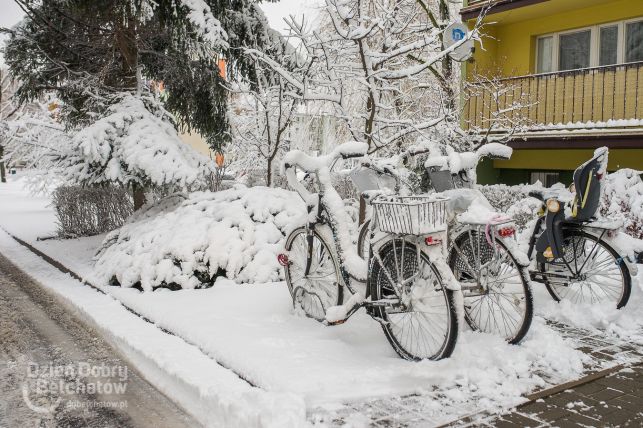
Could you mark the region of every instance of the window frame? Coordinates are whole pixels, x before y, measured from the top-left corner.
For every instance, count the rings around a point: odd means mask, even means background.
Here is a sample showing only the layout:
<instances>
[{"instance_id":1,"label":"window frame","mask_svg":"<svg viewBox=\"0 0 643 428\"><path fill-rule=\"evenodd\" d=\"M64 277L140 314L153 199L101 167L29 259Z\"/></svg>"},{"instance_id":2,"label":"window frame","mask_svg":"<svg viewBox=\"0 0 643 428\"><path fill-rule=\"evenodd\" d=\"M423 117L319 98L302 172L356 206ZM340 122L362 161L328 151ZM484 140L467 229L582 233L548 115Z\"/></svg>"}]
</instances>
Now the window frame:
<instances>
[{"instance_id":1,"label":"window frame","mask_svg":"<svg viewBox=\"0 0 643 428\"><path fill-rule=\"evenodd\" d=\"M617 62L607 66L621 65L625 64L626 52L626 45L625 41L627 24L638 22L643 22L643 16L629 19L604 23L567 30L542 34L536 36L534 67L535 74L547 74L548 72L538 72L539 59L538 44L540 39L552 37L552 56L551 60L552 68L551 74L561 72L559 68L560 64L560 35L571 34L590 30L590 55L589 68L600 67L600 30L603 28L617 26ZM563 70L567 72L573 70Z\"/></svg>"},{"instance_id":2,"label":"window frame","mask_svg":"<svg viewBox=\"0 0 643 428\"><path fill-rule=\"evenodd\" d=\"M626 46L625 39L627 34L626 33L626 28L627 24L640 22L643 23L643 17L639 17L637 18L636 18L625 20L621 22L621 32L619 35L621 38L622 45L619 50L620 51L621 51L623 62L625 61L626 55Z\"/></svg>"}]
</instances>

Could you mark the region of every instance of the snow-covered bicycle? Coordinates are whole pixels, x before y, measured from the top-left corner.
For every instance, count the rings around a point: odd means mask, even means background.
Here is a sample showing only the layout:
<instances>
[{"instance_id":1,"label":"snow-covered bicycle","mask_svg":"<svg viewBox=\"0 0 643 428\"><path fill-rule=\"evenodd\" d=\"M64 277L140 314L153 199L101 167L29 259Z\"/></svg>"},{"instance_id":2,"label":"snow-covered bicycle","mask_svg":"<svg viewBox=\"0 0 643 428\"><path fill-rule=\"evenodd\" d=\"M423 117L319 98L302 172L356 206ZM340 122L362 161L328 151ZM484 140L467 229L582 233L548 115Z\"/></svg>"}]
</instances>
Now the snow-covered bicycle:
<instances>
[{"instance_id":1,"label":"snow-covered bicycle","mask_svg":"<svg viewBox=\"0 0 643 428\"><path fill-rule=\"evenodd\" d=\"M447 231L446 216L446 198L430 196L405 197L394 194L380 194L372 198L373 218L370 224L369 255L366 261L358 255L348 229L352 222L344 207L342 199L331 184L330 171L337 160L366 156L367 148L365 144L353 142L340 145L329 156L311 157L299 151L290 151L284 159L285 173L290 186L301 195L307 206L308 214L305 223L293 230L286 239L285 252L278 256L279 261L285 268L285 277L296 310L327 325L341 324L362 307L380 323L389 342L400 356L410 360L431 359L436 360L450 356L455 346L458 333L458 321L454 294L460 289L446 262L444 243ZM296 168L310 174L315 180L320 192L311 194L297 178Z\"/></svg>"},{"instance_id":2,"label":"snow-covered bicycle","mask_svg":"<svg viewBox=\"0 0 643 428\"><path fill-rule=\"evenodd\" d=\"M533 315L533 300L529 280L529 261L524 253L518 250L514 237L515 229L510 218L497 214L482 194L473 186L477 164L483 157L504 158L511 157L511 148L498 144L487 144L475 152L451 153L445 156L432 153L425 162L429 190L449 198L448 211L450 215L448 238L448 263L461 287L464 304L464 317L471 329L502 336L510 343L515 344L521 341L529 330ZM361 166L380 175L374 182L386 176L393 177L396 189L401 188L401 173L387 159L382 166L370 160ZM370 233L370 219L361 225L358 241L359 256L368 257L368 237ZM411 155L418 155L435 150L415 148ZM403 153L400 158L408 158L409 153Z\"/></svg>"},{"instance_id":3,"label":"snow-covered bicycle","mask_svg":"<svg viewBox=\"0 0 643 428\"><path fill-rule=\"evenodd\" d=\"M530 232L528 256L534 260L532 279L545 284L550 294L556 301L567 300L574 303L587 303L610 302L620 309L627 304L631 291L631 276L630 269L636 269L628 259L617 252L610 243L612 235L616 235L621 226L619 222L611 220L599 220L595 217L599 207L601 192L601 183L607 172L608 148L598 148L591 159L577 168L573 175L573 200L566 203L557 192L549 190L533 191L528 194L542 201L542 209Z\"/></svg>"}]
</instances>

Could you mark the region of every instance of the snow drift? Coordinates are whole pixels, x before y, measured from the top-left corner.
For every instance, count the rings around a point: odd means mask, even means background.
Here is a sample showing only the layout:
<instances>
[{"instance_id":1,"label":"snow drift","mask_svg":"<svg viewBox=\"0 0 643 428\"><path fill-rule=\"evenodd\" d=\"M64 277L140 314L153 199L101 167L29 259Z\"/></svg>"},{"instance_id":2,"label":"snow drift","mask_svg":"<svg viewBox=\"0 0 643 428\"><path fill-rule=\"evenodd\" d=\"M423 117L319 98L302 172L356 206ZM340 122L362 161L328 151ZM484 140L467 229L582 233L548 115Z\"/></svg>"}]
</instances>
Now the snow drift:
<instances>
[{"instance_id":1,"label":"snow drift","mask_svg":"<svg viewBox=\"0 0 643 428\"><path fill-rule=\"evenodd\" d=\"M287 190L262 187L237 188L219 192L197 192L185 197L177 195L167 198L132 217L122 228L109 234L106 238L96 257L95 273L103 283L117 283L124 287L140 286L145 290L152 290L159 286L174 288L198 288L211 285L215 277L224 275L238 282L264 282L281 280L284 275L275 255L282 249L287 230L298 224L305 212L305 206L298 195Z\"/></svg>"}]
</instances>

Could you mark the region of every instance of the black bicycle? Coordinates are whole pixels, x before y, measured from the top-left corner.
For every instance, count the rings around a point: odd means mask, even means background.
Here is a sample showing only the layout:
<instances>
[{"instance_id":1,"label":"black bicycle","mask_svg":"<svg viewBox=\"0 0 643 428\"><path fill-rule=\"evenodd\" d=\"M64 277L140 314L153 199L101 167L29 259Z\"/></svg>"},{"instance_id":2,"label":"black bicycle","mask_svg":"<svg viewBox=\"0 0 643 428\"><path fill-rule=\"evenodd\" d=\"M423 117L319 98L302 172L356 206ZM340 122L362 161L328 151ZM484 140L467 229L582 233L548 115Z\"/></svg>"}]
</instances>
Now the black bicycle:
<instances>
[{"instance_id":1,"label":"black bicycle","mask_svg":"<svg viewBox=\"0 0 643 428\"><path fill-rule=\"evenodd\" d=\"M544 191L533 191L528 194L542 201L542 209L531 233L528 255L531 260L535 257L535 265L531 273L532 280L545 284L552 297L557 301L568 300L575 303L584 303L610 302L620 309L627 304L631 291L631 277L626 258L620 255L608 242L607 238L620 229L620 224L610 221L600 221L595 218L600 203L601 183L606 173L608 154L607 148L601 148L596 150L593 158L583 164L574 172L572 190L574 197L569 205L566 214L565 205L555 193Z\"/></svg>"}]
</instances>

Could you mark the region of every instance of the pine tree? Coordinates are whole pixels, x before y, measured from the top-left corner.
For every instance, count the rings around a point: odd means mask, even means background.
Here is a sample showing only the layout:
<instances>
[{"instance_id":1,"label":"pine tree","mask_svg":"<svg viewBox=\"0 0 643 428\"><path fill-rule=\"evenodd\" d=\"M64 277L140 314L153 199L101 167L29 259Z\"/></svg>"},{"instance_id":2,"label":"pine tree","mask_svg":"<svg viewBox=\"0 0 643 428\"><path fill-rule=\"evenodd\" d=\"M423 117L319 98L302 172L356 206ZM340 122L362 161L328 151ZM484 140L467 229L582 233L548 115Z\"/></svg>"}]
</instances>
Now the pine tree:
<instances>
[{"instance_id":1,"label":"pine tree","mask_svg":"<svg viewBox=\"0 0 643 428\"><path fill-rule=\"evenodd\" d=\"M166 107L186 130L195 130L205 137L212 148L219 148L229 137L226 115L226 94L217 61L225 57L229 72L243 76L252 71L253 64L240 55L239 46L261 47L268 38L268 28L264 15L251 0L94 0L90 2L82 0L14 0L26 11L26 19L15 28L9 31L12 36L5 47L5 58L11 72L22 84L17 94L21 101L31 100L53 90L64 104L64 117L69 126L90 122L97 111L108 109L112 94L123 91L136 92L142 80L163 81L167 91Z\"/></svg>"},{"instance_id":2,"label":"pine tree","mask_svg":"<svg viewBox=\"0 0 643 428\"><path fill-rule=\"evenodd\" d=\"M26 19L8 33L12 35L5 48L5 57L11 73L22 83L15 96L23 102L54 92L62 104L61 118L72 134L82 129L92 129L100 133L94 123L107 123L135 104L149 108L154 105L149 96L150 83L163 81L165 88L164 108L157 106L150 113L138 112L135 120L168 122L187 131L194 130L204 136L212 148L217 149L229 139L226 111L227 95L219 69L219 60L225 57L228 70L241 78L252 71L254 64L244 59L236 45L248 45L259 48L267 38L268 28L262 12L249 0L233 1L179 0L65 0L15 0L26 13ZM125 158L119 160L121 174L106 175L108 159L89 156L80 147L70 160L82 174L71 174L84 184L108 182L132 188L136 208L144 203L142 188L161 183L181 187L186 182L166 183L165 179L155 180L151 169L137 169L135 173L128 168L136 164ZM107 147L110 154L125 153L118 146L132 141L131 136L122 134L142 128L127 120L121 129L115 122L113 136L106 139L101 135L84 132L95 139L87 143ZM164 153L173 152L177 136L162 139L167 146L158 148L159 166L193 165L193 172L201 170L201 163L190 156L177 162L161 159ZM138 104L128 98L128 94L142 99ZM177 176L172 169L162 177ZM163 112L167 108L174 118ZM70 163L61 161L60 168Z\"/></svg>"}]
</instances>

